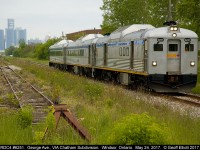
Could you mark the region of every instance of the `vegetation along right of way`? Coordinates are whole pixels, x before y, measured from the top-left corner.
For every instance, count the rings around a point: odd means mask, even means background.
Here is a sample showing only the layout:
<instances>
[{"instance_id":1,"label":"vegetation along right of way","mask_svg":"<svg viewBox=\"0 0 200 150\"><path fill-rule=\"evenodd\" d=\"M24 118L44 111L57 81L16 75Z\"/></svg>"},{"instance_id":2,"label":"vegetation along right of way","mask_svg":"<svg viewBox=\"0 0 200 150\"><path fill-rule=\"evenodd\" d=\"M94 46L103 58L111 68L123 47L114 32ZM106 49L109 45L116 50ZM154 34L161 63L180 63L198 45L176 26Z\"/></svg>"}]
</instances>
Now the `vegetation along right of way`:
<instances>
[{"instance_id":1,"label":"vegetation along right of way","mask_svg":"<svg viewBox=\"0 0 200 150\"><path fill-rule=\"evenodd\" d=\"M135 98L136 97L125 90L117 86L109 85L74 75L49 68L42 68L35 66L30 66L19 59L11 58L8 60L14 64L23 68L22 75L29 77L31 82L40 86L46 90L46 94L52 97L60 97L62 103L66 103L79 119L82 125L87 128L92 137L91 144L180 144L200 144L200 121L198 118L194 119L170 110L165 106L146 103ZM17 112L15 110L11 112L5 109L0 109L0 115L1 119L0 126L0 144L89 144L82 140L65 121L61 119L59 127L57 131L54 130L55 125L52 113L50 112L45 123L37 126L32 126L30 122L31 118L30 108L26 108ZM103 21L101 26L105 34L109 33L121 26L140 23L148 23L157 27L162 25L167 19L168 14L167 9L168 5L166 0L103 0L103 6L100 8L103 12ZM173 20L178 21L180 26L193 30L200 36L199 23L200 25L200 1L196 0L172 0ZM29 58L34 58L48 60L48 48L61 39L51 39L44 43L33 45L28 45L21 40L19 47L10 47L5 51L6 55L13 55L14 57ZM45 129L45 127L50 127L47 137L42 141ZM194 92L199 93L199 82Z\"/></svg>"},{"instance_id":2,"label":"vegetation along right of way","mask_svg":"<svg viewBox=\"0 0 200 150\"><path fill-rule=\"evenodd\" d=\"M12 112L4 110L0 111L1 120L0 125L0 144L79 144L120 144L124 145L135 144L151 144L200 144L200 136L199 132L200 128L200 122L199 118L191 118L187 115L183 115L178 112L174 112L166 106L152 103L141 100L148 97L148 94L131 91L125 89L119 86L104 83L83 77L74 75L70 73L61 71L51 68L42 68L38 66L31 66L23 59L9 58L8 60L11 64L15 64L23 69L20 73L29 80L32 84L37 85L43 89L45 94L53 100L59 98L60 102L66 104L71 112L77 117L80 122L89 132L92 138L91 143L88 143L80 138L78 134L71 128L65 120L61 119L57 130L55 130L55 122L53 114L50 111L45 123L37 126L31 126L31 117L30 113L31 109L26 109L18 112L14 111ZM45 137L43 141L42 140L46 126L50 129ZM137 97L142 97L141 99L137 99Z\"/></svg>"}]
</instances>

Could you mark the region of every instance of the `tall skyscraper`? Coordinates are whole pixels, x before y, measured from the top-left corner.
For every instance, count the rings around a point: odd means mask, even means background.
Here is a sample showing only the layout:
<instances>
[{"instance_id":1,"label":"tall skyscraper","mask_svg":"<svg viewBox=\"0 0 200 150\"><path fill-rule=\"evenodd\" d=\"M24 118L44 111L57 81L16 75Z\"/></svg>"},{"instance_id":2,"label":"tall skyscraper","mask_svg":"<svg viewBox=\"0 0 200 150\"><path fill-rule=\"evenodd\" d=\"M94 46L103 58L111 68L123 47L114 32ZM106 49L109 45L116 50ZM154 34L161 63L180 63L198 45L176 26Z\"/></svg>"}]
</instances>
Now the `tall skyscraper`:
<instances>
[{"instance_id":1,"label":"tall skyscraper","mask_svg":"<svg viewBox=\"0 0 200 150\"><path fill-rule=\"evenodd\" d=\"M14 40L14 19L8 19L8 22L6 30L6 48L10 48L8 47L13 46L15 45Z\"/></svg>"},{"instance_id":2,"label":"tall skyscraper","mask_svg":"<svg viewBox=\"0 0 200 150\"><path fill-rule=\"evenodd\" d=\"M14 19L8 19L8 24L7 25L8 29L14 29Z\"/></svg>"},{"instance_id":3,"label":"tall skyscraper","mask_svg":"<svg viewBox=\"0 0 200 150\"><path fill-rule=\"evenodd\" d=\"M4 30L0 30L0 51L5 49L5 43L4 34Z\"/></svg>"},{"instance_id":4,"label":"tall skyscraper","mask_svg":"<svg viewBox=\"0 0 200 150\"><path fill-rule=\"evenodd\" d=\"M14 31L14 42L16 46L18 46L20 42L20 41L24 41L26 44L26 39L27 41L26 36L26 29L18 28L17 27Z\"/></svg>"},{"instance_id":5,"label":"tall skyscraper","mask_svg":"<svg viewBox=\"0 0 200 150\"><path fill-rule=\"evenodd\" d=\"M15 30L14 19L8 19L7 26L7 28L5 30L5 44L6 42L5 48L9 48L11 46L18 46L20 41L22 41L22 40L26 43L27 43L26 30L27 29L17 28Z\"/></svg>"}]
</instances>

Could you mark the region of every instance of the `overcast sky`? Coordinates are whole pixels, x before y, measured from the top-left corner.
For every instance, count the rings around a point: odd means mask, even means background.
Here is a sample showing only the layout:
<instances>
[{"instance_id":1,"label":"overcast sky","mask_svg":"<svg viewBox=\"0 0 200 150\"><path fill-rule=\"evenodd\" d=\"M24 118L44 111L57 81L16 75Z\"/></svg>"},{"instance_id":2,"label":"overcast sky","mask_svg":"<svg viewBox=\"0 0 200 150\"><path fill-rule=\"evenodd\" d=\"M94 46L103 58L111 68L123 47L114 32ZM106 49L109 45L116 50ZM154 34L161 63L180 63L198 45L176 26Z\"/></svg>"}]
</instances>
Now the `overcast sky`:
<instances>
[{"instance_id":1,"label":"overcast sky","mask_svg":"<svg viewBox=\"0 0 200 150\"><path fill-rule=\"evenodd\" d=\"M34 38L38 38L44 40L46 35L57 36L57 37L62 35L62 31L65 34L78 31L87 29L100 28L100 24L102 24L103 17L102 16L102 12L100 8L103 4L102 0L0 0L0 29L3 29L7 28L7 19L10 18L15 20L15 27L21 27L27 29L27 39Z\"/></svg>"}]
</instances>

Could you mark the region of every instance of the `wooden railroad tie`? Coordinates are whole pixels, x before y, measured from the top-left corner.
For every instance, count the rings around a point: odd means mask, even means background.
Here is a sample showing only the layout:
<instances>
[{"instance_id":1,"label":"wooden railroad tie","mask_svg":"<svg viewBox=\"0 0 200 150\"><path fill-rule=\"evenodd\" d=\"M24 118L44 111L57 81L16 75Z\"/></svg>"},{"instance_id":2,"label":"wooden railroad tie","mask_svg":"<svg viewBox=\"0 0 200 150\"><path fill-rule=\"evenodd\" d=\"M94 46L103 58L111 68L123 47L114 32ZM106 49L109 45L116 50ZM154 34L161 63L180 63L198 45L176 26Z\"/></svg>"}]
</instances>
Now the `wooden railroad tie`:
<instances>
[{"instance_id":1,"label":"wooden railroad tie","mask_svg":"<svg viewBox=\"0 0 200 150\"><path fill-rule=\"evenodd\" d=\"M82 126L81 125L77 119L67 108L66 104L58 104L54 105L55 112L54 113L56 124L56 128L57 128L60 118L61 117L62 117L72 126L74 130L78 132L81 137L89 142L90 142L91 138L91 137L86 129ZM45 133L46 135L46 133L48 129L46 129Z\"/></svg>"}]
</instances>

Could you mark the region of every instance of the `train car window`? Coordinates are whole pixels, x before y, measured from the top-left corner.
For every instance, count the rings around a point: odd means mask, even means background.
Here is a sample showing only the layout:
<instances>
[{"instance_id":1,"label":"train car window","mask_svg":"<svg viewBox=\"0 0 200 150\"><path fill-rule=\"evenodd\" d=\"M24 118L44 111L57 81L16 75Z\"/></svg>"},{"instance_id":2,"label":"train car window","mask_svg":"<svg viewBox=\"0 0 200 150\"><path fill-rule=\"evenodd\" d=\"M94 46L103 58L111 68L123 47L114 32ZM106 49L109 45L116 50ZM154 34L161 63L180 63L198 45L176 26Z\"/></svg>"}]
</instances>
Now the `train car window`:
<instances>
[{"instance_id":1,"label":"train car window","mask_svg":"<svg viewBox=\"0 0 200 150\"><path fill-rule=\"evenodd\" d=\"M55 51L52 51L51 54L52 56L56 56L56 55Z\"/></svg>"},{"instance_id":2,"label":"train car window","mask_svg":"<svg viewBox=\"0 0 200 150\"><path fill-rule=\"evenodd\" d=\"M163 51L163 44L154 44L154 51Z\"/></svg>"},{"instance_id":3,"label":"train car window","mask_svg":"<svg viewBox=\"0 0 200 150\"><path fill-rule=\"evenodd\" d=\"M126 54L126 47L123 47L123 56L127 55Z\"/></svg>"},{"instance_id":4,"label":"train car window","mask_svg":"<svg viewBox=\"0 0 200 150\"><path fill-rule=\"evenodd\" d=\"M178 51L178 44L169 44L169 51L173 52Z\"/></svg>"},{"instance_id":5,"label":"train car window","mask_svg":"<svg viewBox=\"0 0 200 150\"><path fill-rule=\"evenodd\" d=\"M126 56L129 56L129 47L126 47Z\"/></svg>"},{"instance_id":6,"label":"train car window","mask_svg":"<svg viewBox=\"0 0 200 150\"><path fill-rule=\"evenodd\" d=\"M194 44L185 44L185 51L194 51Z\"/></svg>"},{"instance_id":7,"label":"train car window","mask_svg":"<svg viewBox=\"0 0 200 150\"><path fill-rule=\"evenodd\" d=\"M84 50L81 50L80 52L80 56L84 56Z\"/></svg>"},{"instance_id":8,"label":"train car window","mask_svg":"<svg viewBox=\"0 0 200 150\"><path fill-rule=\"evenodd\" d=\"M119 50L119 56L122 56L122 47L120 47Z\"/></svg>"}]
</instances>

